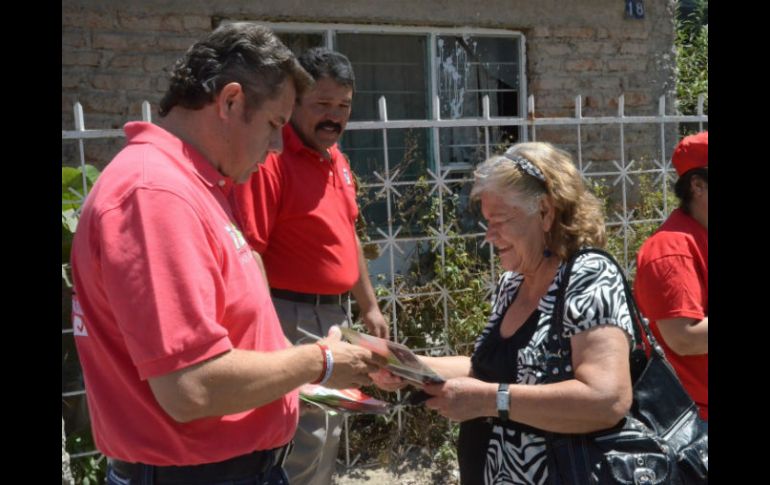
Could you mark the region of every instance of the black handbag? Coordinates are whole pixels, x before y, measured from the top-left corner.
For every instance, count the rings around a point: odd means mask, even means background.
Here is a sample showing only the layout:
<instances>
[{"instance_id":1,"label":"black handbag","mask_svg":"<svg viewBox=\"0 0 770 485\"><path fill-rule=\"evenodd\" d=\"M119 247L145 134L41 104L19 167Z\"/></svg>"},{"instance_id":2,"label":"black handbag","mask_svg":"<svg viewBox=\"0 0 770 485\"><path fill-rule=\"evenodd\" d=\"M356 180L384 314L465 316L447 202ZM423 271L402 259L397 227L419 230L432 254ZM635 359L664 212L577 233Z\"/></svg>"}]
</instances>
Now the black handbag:
<instances>
[{"instance_id":1,"label":"black handbag","mask_svg":"<svg viewBox=\"0 0 770 485\"><path fill-rule=\"evenodd\" d=\"M635 346L630 353L631 375L633 386L633 403L626 417L610 429L584 434L545 433L547 447L549 476L553 485L614 484L638 484L642 485L663 484L703 484L708 482L708 424L699 417L697 406L686 392L638 309L629 286L619 265L611 255L602 250L587 248L578 251L567 263L557 295L547 346L547 370L550 383L573 378L571 358L564 358L561 349L569 349L570 341L562 336L565 295L573 265L578 256L588 253L596 253L604 256L616 265L623 281L626 299L634 326ZM650 347L648 359L640 330L644 331Z\"/></svg>"}]
</instances>

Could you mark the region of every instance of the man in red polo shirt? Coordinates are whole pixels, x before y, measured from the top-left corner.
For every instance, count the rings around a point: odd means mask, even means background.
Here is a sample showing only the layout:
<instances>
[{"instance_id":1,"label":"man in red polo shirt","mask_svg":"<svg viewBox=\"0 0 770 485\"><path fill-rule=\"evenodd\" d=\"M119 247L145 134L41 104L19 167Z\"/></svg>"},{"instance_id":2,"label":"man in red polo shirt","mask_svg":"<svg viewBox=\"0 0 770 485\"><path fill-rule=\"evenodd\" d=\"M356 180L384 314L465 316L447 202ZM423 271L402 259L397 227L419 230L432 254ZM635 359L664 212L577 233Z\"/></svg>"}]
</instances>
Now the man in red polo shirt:
<instances>
[{"instance_id":1,"label":"man in red polo shirt","mask_svg":"<svg viewBox=\"0 0 770 485\"><path fill-rule=\"evenodd\" d=\"M677 146L671 159L679 178L675 186L675 192L680 201L680 207L674 210L664 223L641 247L637 257L637 272L633 289L641 311L650 321L651 328L688 392L698 406L703 419L708 420L708 132L685 137Z\"/></svg>"},{"instance_id":2,"label":"man in red polo shirt","mask_svg":"<svg viewBox=\"0 0 770 485\"><path fill-rule=\"evenodd\" d=\"M331 325L347 325L347 315L342 306L344 294L351 290L359 306L363 321L371 333L384 338L388 337L388 325L379 309L355 228L358 212L355 183L348 161L336 145L350 116L354 83L353 68L345 55L324 48L313 48L301 55L298 61L315 80L315 85L298 99L290 123L283 128L284 151L279 155L271 154L250 181L236 190L234 203L241 218L247 241L262 258L278 315L286 335L293 343L304 342L308 335L323 336ZM328 485L335 468L342 419L340 415L327 415L320 408L302 403L301 417L295 440L295 447L285 466L293 485Z\"/></svg>"},{"instance_id":3,"label":"man in red polo shirt","mask_svg":"<svg viewBox=\"0 0 770 485\"><path fill-rule=\"evenodd\" d=\"M127 144L103 172L85 201L72 249L74 335L83 370L94 439L99 450L109 458L107 483L203 484L228 483L285 485L287 481L282 465L298 421L298 387L313 381L340 388L364 384L382 360L361 348L341 342L338 331L312 345L288 346L263 279L226 200L235 183L245 182L268 151L281 150L281 129L290 116L296 95L312 82L290 51L265 27L239 22L220 27L192 47L173 67L170 86L160 105L158 125L136 121L125 125Z\"/></svg>"}]
</instances>

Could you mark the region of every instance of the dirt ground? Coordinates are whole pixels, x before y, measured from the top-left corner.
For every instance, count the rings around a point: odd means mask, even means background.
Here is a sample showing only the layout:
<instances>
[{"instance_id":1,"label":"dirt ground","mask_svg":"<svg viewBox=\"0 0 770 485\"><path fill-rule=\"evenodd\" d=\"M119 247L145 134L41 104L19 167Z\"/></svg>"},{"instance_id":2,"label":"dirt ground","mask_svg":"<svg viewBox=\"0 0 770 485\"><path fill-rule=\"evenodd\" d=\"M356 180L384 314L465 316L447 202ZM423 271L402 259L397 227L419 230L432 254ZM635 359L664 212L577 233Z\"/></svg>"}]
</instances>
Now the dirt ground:
<instances>
[{"instance_id":1,"label":"dirt ground","mask_svg":"<svg viewBox=\"0 0 770 485\"><path fill-rule=\"evenodd\" d=\"M455 469L437 469L424 457L412 455L406 457L399 463L386 466L377 463L367 464L355 464L348 468L338 462L337 472L332 479L332 485L459 485L459 472Z\"/></svg>"}]
</instances>

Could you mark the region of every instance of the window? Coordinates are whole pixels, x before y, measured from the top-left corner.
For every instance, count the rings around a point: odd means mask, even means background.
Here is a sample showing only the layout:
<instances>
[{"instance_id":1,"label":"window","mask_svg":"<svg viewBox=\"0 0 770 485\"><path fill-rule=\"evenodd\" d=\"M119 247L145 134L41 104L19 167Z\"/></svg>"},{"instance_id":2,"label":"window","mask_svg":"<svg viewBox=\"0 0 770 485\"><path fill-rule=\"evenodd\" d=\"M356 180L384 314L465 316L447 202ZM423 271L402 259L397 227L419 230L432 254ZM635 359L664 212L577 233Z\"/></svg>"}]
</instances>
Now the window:
<instances>
[{"instance_id":1,"label":"window","mask_svg":"<svg viewBox=\"0 0 770 485\"><path fill-rule=\"evenodd\" d=\"M520 117L519 88L519 43L511 38L502 37L443 35L436 38L436 48L438 87L441 119L453 119L483 116L482 101L484 95L490 96L489 115L496 117ZM483 148L484 137L483 130L471 128L442 128L440 134L441 160L453 164L475 164L479 159L479 150ZM492 142L503 143L519 140L517 128L512 127L495 128L491 134Z\"/></svg>"}]
</instances>

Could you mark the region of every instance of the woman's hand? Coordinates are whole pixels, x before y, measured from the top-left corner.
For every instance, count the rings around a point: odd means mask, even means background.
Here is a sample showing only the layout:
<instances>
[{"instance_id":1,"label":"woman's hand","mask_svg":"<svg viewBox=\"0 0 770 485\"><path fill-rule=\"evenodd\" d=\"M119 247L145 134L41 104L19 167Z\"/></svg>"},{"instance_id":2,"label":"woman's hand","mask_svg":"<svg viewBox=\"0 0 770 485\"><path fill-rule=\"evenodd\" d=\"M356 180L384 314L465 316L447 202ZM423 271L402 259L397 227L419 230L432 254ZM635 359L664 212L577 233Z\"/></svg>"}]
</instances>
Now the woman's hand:
<instances>
[{"instance_id":1,"label":"woman's hand","mask_svg":"<svg viewBox=\"0 0 770 485\"><path fill-rule=\"evenodd\" d=\"M381 389L389 392L393 392L406 386L408 382L400 377L396 376L390 372L383 368L382 368L377 371L370 373L369 376L375 385Z\"/></svg>"},{"instance_id":2,"label":"woman's hand","mask_svg":"<svg viewBox=\"0 0 770 485\"><path fill-rule=\"evenodd\" d=\"M496 400L497 384L484 382L470 377L459 377L448 380L441 384L427 384L422 388L434 397L425 402L426 406L453 421L463 421L483 416L493 416L497 415L496 406Z\"/></svg>"}]
</instances>

